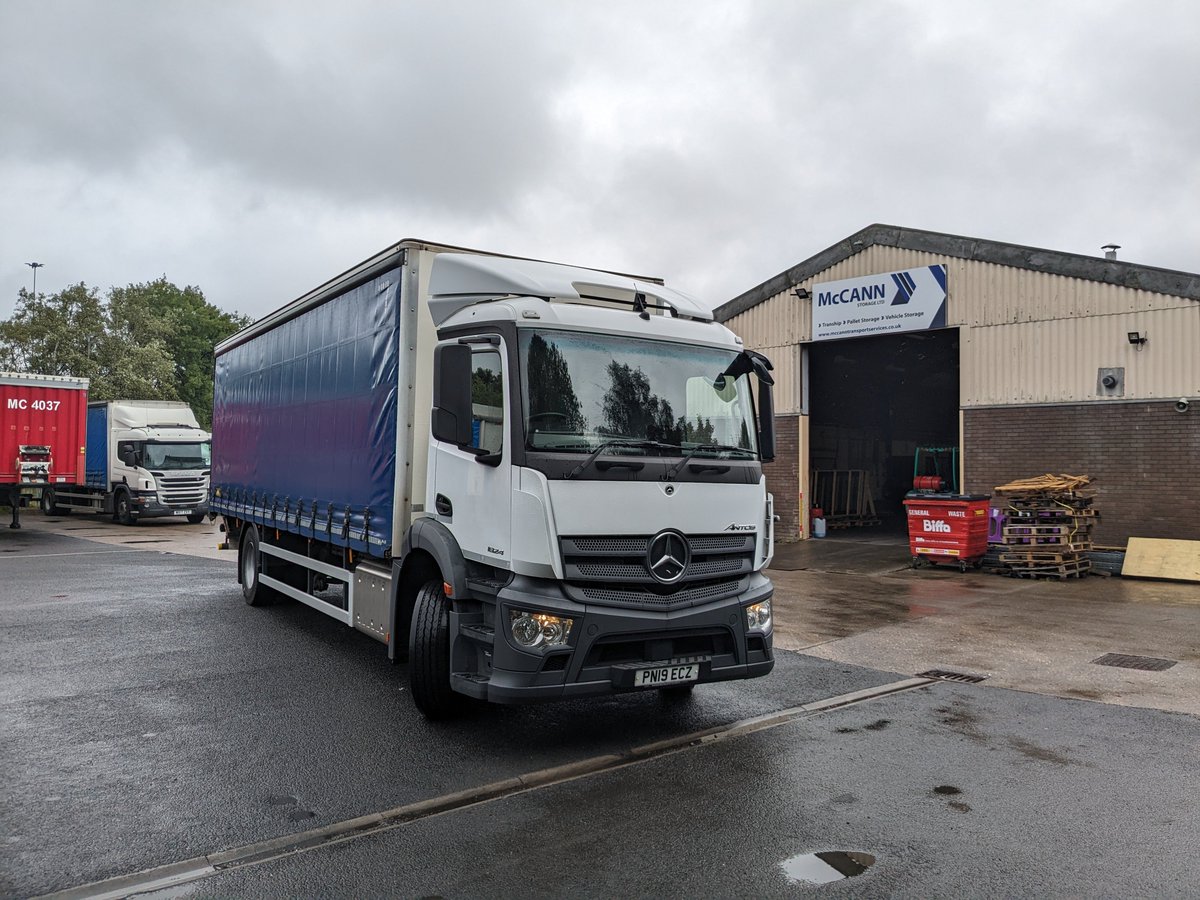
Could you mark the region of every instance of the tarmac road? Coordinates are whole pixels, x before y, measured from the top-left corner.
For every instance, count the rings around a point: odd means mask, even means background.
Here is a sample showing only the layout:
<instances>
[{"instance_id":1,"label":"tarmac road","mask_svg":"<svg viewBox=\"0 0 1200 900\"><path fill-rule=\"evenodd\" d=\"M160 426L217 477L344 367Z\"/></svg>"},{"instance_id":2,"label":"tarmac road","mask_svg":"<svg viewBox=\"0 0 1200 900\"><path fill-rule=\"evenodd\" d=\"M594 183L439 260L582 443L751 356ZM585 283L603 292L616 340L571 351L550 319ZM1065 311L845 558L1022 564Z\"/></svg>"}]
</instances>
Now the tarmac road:
<instances>
[{"instance_id":1,"label":"tarmac road","mask_svg":"<svg viewBox=\"0 0 1200 900\"><path fill-rule=\"evenodd\" d=\"M433 726L421 717L406 694L406 668L388 663L384 646L300 604L286 602L262 609L245 606L230 562L104 545L59 534L29 531L5 533L0 555L0 760L7 775L0 796L6 893L41 893L325 824L604 753L609 753L895 679L893 675L786 654L772 678L703 687L692 702L671 705L653 693L535 707L484 707L464 721Z\"/></svg>"},{"instance_id":2,"label":"tarmac road","mask_svg":"<svg viewBox=\"0 0 1200 900\"><path fill-rule=\"evenodd\" d=\"M894 683L910 676L784 652L768 679L699 688L691 703L668 704L651 694L537 707L483 708L464 722L432 726L417 714L405 692L405 667L388 664L383 646L297 603L252 610L242 602L231 562L138 549L42 531L0 533L0 876L4 896L30 896L291 835L428 799L797 707L806 702ZM937 683L684 749L572 780L546 777L547 784L315 849L226 870L163 892L162 896L793 896L811 891L834 896L1195 896L1200 827L1200 722L1193 716L1059 699L991 687ZM780 864L797 853L833 849L868 852L879 860L861 876L818 888L790 883Z\"/></svg>"}]
</instances>

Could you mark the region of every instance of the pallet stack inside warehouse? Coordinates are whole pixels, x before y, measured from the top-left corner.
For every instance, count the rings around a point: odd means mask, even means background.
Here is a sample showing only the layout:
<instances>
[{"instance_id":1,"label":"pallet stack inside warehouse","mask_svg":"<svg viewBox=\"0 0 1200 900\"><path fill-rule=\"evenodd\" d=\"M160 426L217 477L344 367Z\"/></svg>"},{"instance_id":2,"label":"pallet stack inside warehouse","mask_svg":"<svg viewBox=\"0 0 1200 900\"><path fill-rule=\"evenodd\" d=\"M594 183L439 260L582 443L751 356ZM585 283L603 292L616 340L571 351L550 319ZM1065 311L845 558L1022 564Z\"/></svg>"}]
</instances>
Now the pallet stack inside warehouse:
<instances>
[{"instance_id":1,"label":"pallet stack inside warehouse","mask_svg":"<svg viewBox=\"0 0 1200 900\"><path fill-rule=\"evenodd\" d=\"M1014 575L1028 577L1083 577L1090 571L1089 552L1092 548L1091 532L1099 513L1093 506L1093 496L1086 489L1092 480L1088 476L1047 475L1013 482L994 489L996 496L1004 501L1006 514L1000 560Z\"/></svg>"}]
</instances>

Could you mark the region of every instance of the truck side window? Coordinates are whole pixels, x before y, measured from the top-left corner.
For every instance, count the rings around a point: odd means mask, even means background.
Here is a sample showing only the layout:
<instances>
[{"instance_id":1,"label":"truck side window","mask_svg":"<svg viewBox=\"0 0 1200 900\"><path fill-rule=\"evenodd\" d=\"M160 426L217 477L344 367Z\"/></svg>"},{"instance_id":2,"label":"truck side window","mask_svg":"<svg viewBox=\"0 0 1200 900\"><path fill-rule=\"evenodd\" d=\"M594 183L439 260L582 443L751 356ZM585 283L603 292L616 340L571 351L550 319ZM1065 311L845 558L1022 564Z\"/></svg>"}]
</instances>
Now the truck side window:
<instances>
[{"instance_id":1,"label":"truck side window","mask_svg":"<svg viewBox=\"0 0 1200 900\"><path fill-rule=\"evenodd\" d=\"M493 349L475 351L472 356L472 445L490 453L498 453L503 449L505 404L504 399L503 371L499 352Z\"/></svg>"}]
</instances>

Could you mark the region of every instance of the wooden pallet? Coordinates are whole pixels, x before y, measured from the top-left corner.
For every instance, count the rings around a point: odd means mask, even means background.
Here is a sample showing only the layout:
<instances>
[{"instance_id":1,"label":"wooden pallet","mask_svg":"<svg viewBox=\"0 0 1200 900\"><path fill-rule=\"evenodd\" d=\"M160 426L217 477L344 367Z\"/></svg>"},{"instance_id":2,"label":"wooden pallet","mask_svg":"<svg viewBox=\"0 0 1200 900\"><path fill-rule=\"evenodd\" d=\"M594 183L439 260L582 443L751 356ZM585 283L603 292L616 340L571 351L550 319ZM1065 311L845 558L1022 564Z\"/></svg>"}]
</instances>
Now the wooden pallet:
<instances>
[{"instance_id":1,"label":"wooden pallet","mask_svg":"<svg viewBox=\"0 0 1200 900\"><path fill-rule=\"evenodd\" d=\"M1034 535L1058 535L1070 533L1074 529L1068 524L1024 524L1016 525L1006 524L1003 528L1004 535L1015 535L1019 536Z\"/></svg>"},{"instance_id":2,"label":"wooden pallet","mask_svg":"<svg viewBox=\"0 0 1200 900\"><path fill-rule=\"evenodd\" d=\"M1092 549L1092 542L1088 540L1074 540L1072 535L1065 534L1058 538L1041 538L1037 535L1033 535L1028 538L1016 538L1006 535L1002 546L1011 547L1015 550L1036 550L1057 551L1081 553Z\"/></svg>"},{"instance_id":3,"label":"wooden pallet","mask_svg":"<svg viewBox=\"0 0 1200 900\"><path fill-rule=\"evenodd\" d=\"M1097 509L1074 509L1043 507L1023 509L1008 508L1006 512L1008 520L1031 521L1036 521L1040 524L1058 524L1054 522L1043 522L1040 520L1053 519L1088 521L1094 520L1101 515Z\"/></svg>"},{"instance_id":4,"label":"wooden pallet","mask_svg":"<svg viewBox=\"0 0 1200 900\"><path fill-rule=\"evenodd\" d=\"M1064 564L1081 561L1086 558L1083 554L1075 552L1032 551L1016 553L1000 553L1000 562L1013 566L1022 565Z\"/></svg>"},{"instance_id":5,"label":"wooden pallet","mask_svg":"<svg viewBox=\"0 0 1200 900\"><path fill-rule=\"evenodd\" d=\"M1015 577L1029 577L1033 578L1046 577L1052 577L1064 580L1069 577L1081 578L1087 576L1090 572L1090 562L1086 560L1078 560L1071 562L1066 562L1055 565L1015 566L1010 564L1009 573Z\"/></svg>"}]
</instances>

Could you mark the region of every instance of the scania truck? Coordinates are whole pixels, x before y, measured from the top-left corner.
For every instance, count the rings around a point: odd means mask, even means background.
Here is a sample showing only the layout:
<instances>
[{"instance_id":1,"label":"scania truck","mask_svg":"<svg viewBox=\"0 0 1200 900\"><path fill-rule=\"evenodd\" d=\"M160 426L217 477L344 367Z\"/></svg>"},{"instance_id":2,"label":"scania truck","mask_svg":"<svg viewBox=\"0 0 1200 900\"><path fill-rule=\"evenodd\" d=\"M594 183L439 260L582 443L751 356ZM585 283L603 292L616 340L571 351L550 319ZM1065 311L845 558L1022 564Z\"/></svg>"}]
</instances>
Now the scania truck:
<instances>
[{"instance_id":1,"label":"scania truck","mask_svg":"<svg viewBox=\"0 0 1200 900\"><path fill-rule=\"evenodd\" d=\"M86 477L82 485L53 485L42 492L41 509L50 516L77 509L109 514L121 524L131 525L144 518L161 517L183 518L196 525L207 515L210 471L210 434L202 429L188 405L179 401L115 400L87 404Z\"/></svg>"},{"instance_id":2,"label":"scania truck","mask_svg":"<svg viewBox=\"0 0 1200 900\"><path fill-rule=\"evenodd\" d=\"M223 516L227 547L237 549L241 594L252 607L290 597L384 643L392 661L408 660L412 699L430 719L453 714L467 698L510 703L654 690L681 698L699 683L764 676L773 668L771 583L763 572L773 553L773 512L761 465L774 456L771 363L714 320L710 308L654 279L403 240L336 277L216 346L211 509Z\"/></svg>"},{"instance_id":3,"label":"scania truck","mask_svg":"<svg viewBox=\"0 0 1200 900\"><path fill-rule=\"evenodd\" d=\"M11 528L20 528L20 508L22 503L39 498L50 485L62 487L84 481L85 435L88 379L66 376L0 372L0 502L8 503L12 510Z\"/></svg>"}]
</instances>

